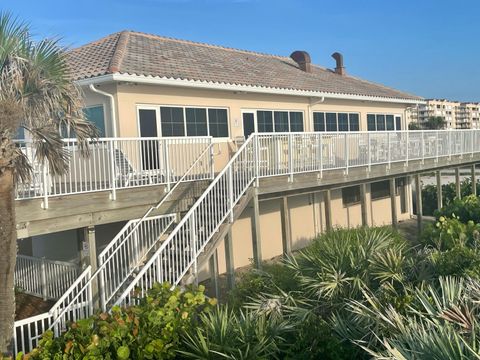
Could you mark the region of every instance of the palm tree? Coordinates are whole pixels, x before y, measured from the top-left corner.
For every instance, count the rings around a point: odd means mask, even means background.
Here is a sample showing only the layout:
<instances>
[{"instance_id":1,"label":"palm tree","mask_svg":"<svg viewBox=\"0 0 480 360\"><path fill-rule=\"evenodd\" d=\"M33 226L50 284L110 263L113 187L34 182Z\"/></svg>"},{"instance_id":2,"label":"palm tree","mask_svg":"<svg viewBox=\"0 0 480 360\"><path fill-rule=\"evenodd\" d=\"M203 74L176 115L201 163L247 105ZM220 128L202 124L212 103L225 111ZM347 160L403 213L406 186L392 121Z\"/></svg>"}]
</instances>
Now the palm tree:
<instances>
[{"instance_id":1,"label":"palm tree","mask_svg":"<svg viewBox=\"0 0 480 360\"><path fill-rule=\"evenodd\" d=\"M60 174L67 169L67 156L63 148L59 130L63 127L73 130L82 145L87 138L95 135L94 127L83 118L81 92L70 80L65 49L60 46L57 40L49 40L33 41L27 25L5 13L0 13L0 354L7 351L11 340L15 310L14 287L14 273L16 257L16 230L14 194L16 181L29 179L31 167L28 159L14 142L18 129L23 127L30 135L37 159L41 164L47 162L52 173Z\"/></svg>"}]
</instances>

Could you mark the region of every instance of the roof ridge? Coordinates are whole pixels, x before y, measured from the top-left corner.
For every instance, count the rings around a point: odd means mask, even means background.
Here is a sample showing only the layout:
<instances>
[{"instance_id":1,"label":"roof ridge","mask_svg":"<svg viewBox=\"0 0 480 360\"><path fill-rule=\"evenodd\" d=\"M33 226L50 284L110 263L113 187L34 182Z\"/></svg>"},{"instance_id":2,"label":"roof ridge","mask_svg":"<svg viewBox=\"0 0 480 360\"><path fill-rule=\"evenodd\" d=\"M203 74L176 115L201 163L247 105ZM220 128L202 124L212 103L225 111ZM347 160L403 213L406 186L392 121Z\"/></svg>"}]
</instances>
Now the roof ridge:
<instances>
[{"instance_id":1,"label":"roof ridge","mask_svg":"<svg viewBox=\"0 0 480 360\"><path fill-rule=\"evenodd\" d=\"M285 56L254 51L235 48L231 47L212 44L207 43L181 39L172 37L165 36L149 33L131 30L127 31L132 34L136 34L142 36L161 39L165 40L170 41L201 46L212 48L220 49L240 53L250 54L276 58L284 60L290 58L289 56Z\"/></svg>"},{"instance_id":2,"label":"roof ridge","mask_svg":"<svg viewBox=\"0 0 480 360\"><path fill-rule=\"evenodd\" d=\"M125 30L120 32L115 45L114 51L109 64L107 71L112 73L119 72L122 64L123 59L125 55L127 46L129 39L129 31Z\"/></svg>"},{"instance_id":3,"label":"roof ridge","mask_svg":"<svg viewBox=\"0 0 480 360\"><path fill-rule=\"evenodd\" d=\"M118 32L112 33L101 38L87 43L77 47L69 49L68 52L73 52L78 51L86 47L90 47L90 46L98 44L103 42L108 39L117 36L117 37L124 31L120 31Z\"/></svg>"}]
</instances>

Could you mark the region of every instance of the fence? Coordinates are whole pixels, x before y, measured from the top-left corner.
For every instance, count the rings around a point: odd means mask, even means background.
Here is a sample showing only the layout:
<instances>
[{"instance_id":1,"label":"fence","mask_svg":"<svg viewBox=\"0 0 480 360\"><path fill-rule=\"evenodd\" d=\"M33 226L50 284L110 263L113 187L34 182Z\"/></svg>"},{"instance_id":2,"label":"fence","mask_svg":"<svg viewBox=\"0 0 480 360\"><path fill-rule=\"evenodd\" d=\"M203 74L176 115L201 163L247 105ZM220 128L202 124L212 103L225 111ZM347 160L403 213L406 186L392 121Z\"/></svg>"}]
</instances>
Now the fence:
<instances>
[{"instance_id":1,"label":"fence","mask_svg":"<svg viewBox=\"0 0 480 360\"><path fill-rule=\"evenodd\" d=\"M40 161L35 150L35 144L28 141L17 141L17 144L33 166L33 173L30 181L17 184L16 199L44 198L43 207L48 207L48 198L55 196L101 191L112 191L112 199L116 199L116 190L128 188L164 184L168 188L179 179L194 161L212 142L212 137L186 137L178 138L104 138L89 141L86 145L78 143L76 139L63 139L64 152L68 160L68 170L62 175L54 175L50 173L48 163ZM196 168L185 181L211 179L213 172L213 159L198 163Z\"/></svg>"},{"instance_id":2,"label":"fence","mask_svg":"<svg viewBox=\"0 0 480 360\"><path fill-rule=\"evenodd\" d=\"M50 260L43 258L39 258L22 255L17 255L15 271L15 286L25 293L47 299L59 299L64 293L73 283L79 274L80 270L78 265L74 263Z\"/></svg>"}]
</instances>

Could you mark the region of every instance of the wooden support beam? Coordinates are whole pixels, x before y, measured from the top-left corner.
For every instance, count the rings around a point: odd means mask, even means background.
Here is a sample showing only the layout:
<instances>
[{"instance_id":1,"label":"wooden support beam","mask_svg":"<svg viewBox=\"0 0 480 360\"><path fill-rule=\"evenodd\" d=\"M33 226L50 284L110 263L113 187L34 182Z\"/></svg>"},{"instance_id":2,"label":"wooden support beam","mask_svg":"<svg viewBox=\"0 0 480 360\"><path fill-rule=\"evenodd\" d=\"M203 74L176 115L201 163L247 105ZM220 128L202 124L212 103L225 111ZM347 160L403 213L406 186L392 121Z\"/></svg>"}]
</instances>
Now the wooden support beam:
<instances>
[{"instance_id":1,"label":"wooden support beam","mask_svg":"<svg viewBox=\"0 0 480 360\"><path fill-rule=\"evenodd\" d=\"M398 225L397 208L396 193L395 178L390 178L389 180L390 194L391 216L392 226L396 229Z\"/></svg>"},{"instance_id":2,"label":"wooden support beam","mask_svg":"<svg viewBox=\"0 0 480 360\"><path fill-rule=\"evenodd\" d=\"M423 217L422 196L422 187L420 178L420 174L416 174L415 177L415 187L416 197L417 227L418 233L421 233L423 224Z\"/></svg>"},{"instance_id":3,"label":"wooden support beam","mask_svg":"<svg viewBox=\"0 0 480 360\"><path fill-rule=\"evenodd\" d=\"M218 260L218 253L216 249L210 258L209 262L210 276L210 280L212 288L214 291L215 296L218 300L220 294L219 289L219 284L218 277L219 279Z\"/></svg>"},{"instance_id":4,"label":"wooden support beam","mask_svg":"<svg viewBox=\"0 0 480 360\"><path fill-rule=\"evenodd\" d=\"M475 174L476 168L475 164L474 163L471 167L471 174L472 190L472 194L476 196L477 194L477 189L476 182L477 184L476 176L476 172Z\"/></svg>"},{"instance_id":5,"label":"wooden support beam","mask_svg":"<svg viewBox=\"0 0 480 360\"><path fill-rule=\"evenodd\" d=\"M281 200L281 217L282 235L283 255L291 255L291 223L288 204L288 199L285 195Z\"/></svg>"},{"instance_id":6,"label":"wooden support beam","mask_svg":"<svg viewBox=\"0 0 480 360\"><path fill-rule=\"evenodd\" d=\"M360 187L360 192L361 210L361 214L362 226L369 226L368 222L367 203L366 195L367 193L366 188L367 184L363 183L359 185Z\"/></svg>"},{"instance_id":7,"label":"wooden support beam","mask_svg":"<svg viewBox=\"0 0 480 360\"><path fill-rule=\"evenodd\" d=\"M437 209L440 210L443 206L443 197L442 188L441 175L441 171L437 171L436 174L436 179L437 197Z\"/></svg>"},{"instance_id":8,"label":"wooden support beam","mask_svg":"<svg viewBox=\"0 0 480 360\"><path fill-rule=\"evenodd\" d=\"M455 179L456 193L456 197L459 199L461 199L461 191L460 174L460 168L456 167L458 168L455 168Z\"/></svg>"},{"instance_id":9,"label":"wooden support beam","mask_svg":"<svg viewBox=\"0 0 480 360\"><path fill-rule=\"evenodd\" d=\"M327 231L328 231L332 230L333 226L332 221L331 199L331 192L329 189L323 192L324 196L323 195L324 200L325 210L325 215L326 227Z\"/></svg>"},{"instance_id":10,"label":"wooden support beam","mask_svg":"<svg viewBox=\"0 0 480 360\"><path fill-rule=\"evenodd\" d=\"M224 238L224 243L226 263L227 284L227 288L230 290L235 287L235 269L234 264L233 245L232 232L231 226L227 234Z\"/></svg>"},{"instance_id":11,"label":"wooden support beam","mask_svg":"<svg viewBox=\"0 0 480 360\"><path fill-rule=\"evenodd\" d=\"M260 224L259 206L258 197L258 192L256 187L255 192L252 201L252 212L251 225L252 237L253 255L254 265L257 269L261 269L262 265L261 239Z\"/></svg>"}]
</instances>

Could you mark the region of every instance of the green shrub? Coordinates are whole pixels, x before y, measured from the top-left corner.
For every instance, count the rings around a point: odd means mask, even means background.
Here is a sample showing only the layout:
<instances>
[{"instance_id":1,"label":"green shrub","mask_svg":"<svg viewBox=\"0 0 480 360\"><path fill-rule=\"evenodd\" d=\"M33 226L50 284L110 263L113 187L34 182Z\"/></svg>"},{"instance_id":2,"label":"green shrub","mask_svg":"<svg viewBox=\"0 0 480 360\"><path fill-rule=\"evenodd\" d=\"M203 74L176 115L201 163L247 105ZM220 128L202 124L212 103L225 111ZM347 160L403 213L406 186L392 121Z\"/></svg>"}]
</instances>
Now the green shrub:
<instances>
[{"instance_id":1,"label":"green shrub","mask_svg":"<svg viewBox=\"0 0 480 360\"><path fill-rule=\"evenodd\" d=\"M480 223L480 198L474 195L470 195L462 198L463 199L455 199L439 211L438 210L435 214L438 220L442 216L448 218L457 217L461 222L466 223L472 221L475 223Z\"/></svg>"},{"instance_id":2,"label":"green shrub","mask_svg":"<svg viewBox=\"0 0 480 360\"><path fill-rule=\"evenodd\" d=\"M480 278L480 255L478 251L462 245L458 245L444 252L436 251L432 254L432 261L435 271L438 276L454 276L465 277Z\"/></svg>"},{"instance_id":3,"label":"green shrub","mask_svg":"<svg viewBox=\"0 0 480 360\"><path fill-rule=\"evenodd\" d=\"M156 283L146 297L140 300L139 305L126 308L113 308L112 314L102 313L93 316L70 324L67 331L60 337L54 339L51 331L45 333L38 347L30 353L30 359L52 359L56 360L77 359L163 359L174 358L178 349L182 333L192 330L198 319L198 315L209 311L215 300L208 301L205 296L203 287L182 292L178 287L170 291L170 285L166 283L161 285Z\"/></svg>"},{"instance_id":4,"label":"green shrub","mask_svg":"<svg viewBox=\"0 0 480 360\"><path fill-rule=\"evenodd\" d=\"M285 341L282 337L289 327L285 322L264 316L259 316L253 312L240 310L235 312L226 307L217 307L211 312L201 314L199 323L195 330L184 334L183 344L185 349L180 351L184 357L194 359L236 359L249 360L278 358L280 354L279 346Z\"/></svg>"}]
</instances>

